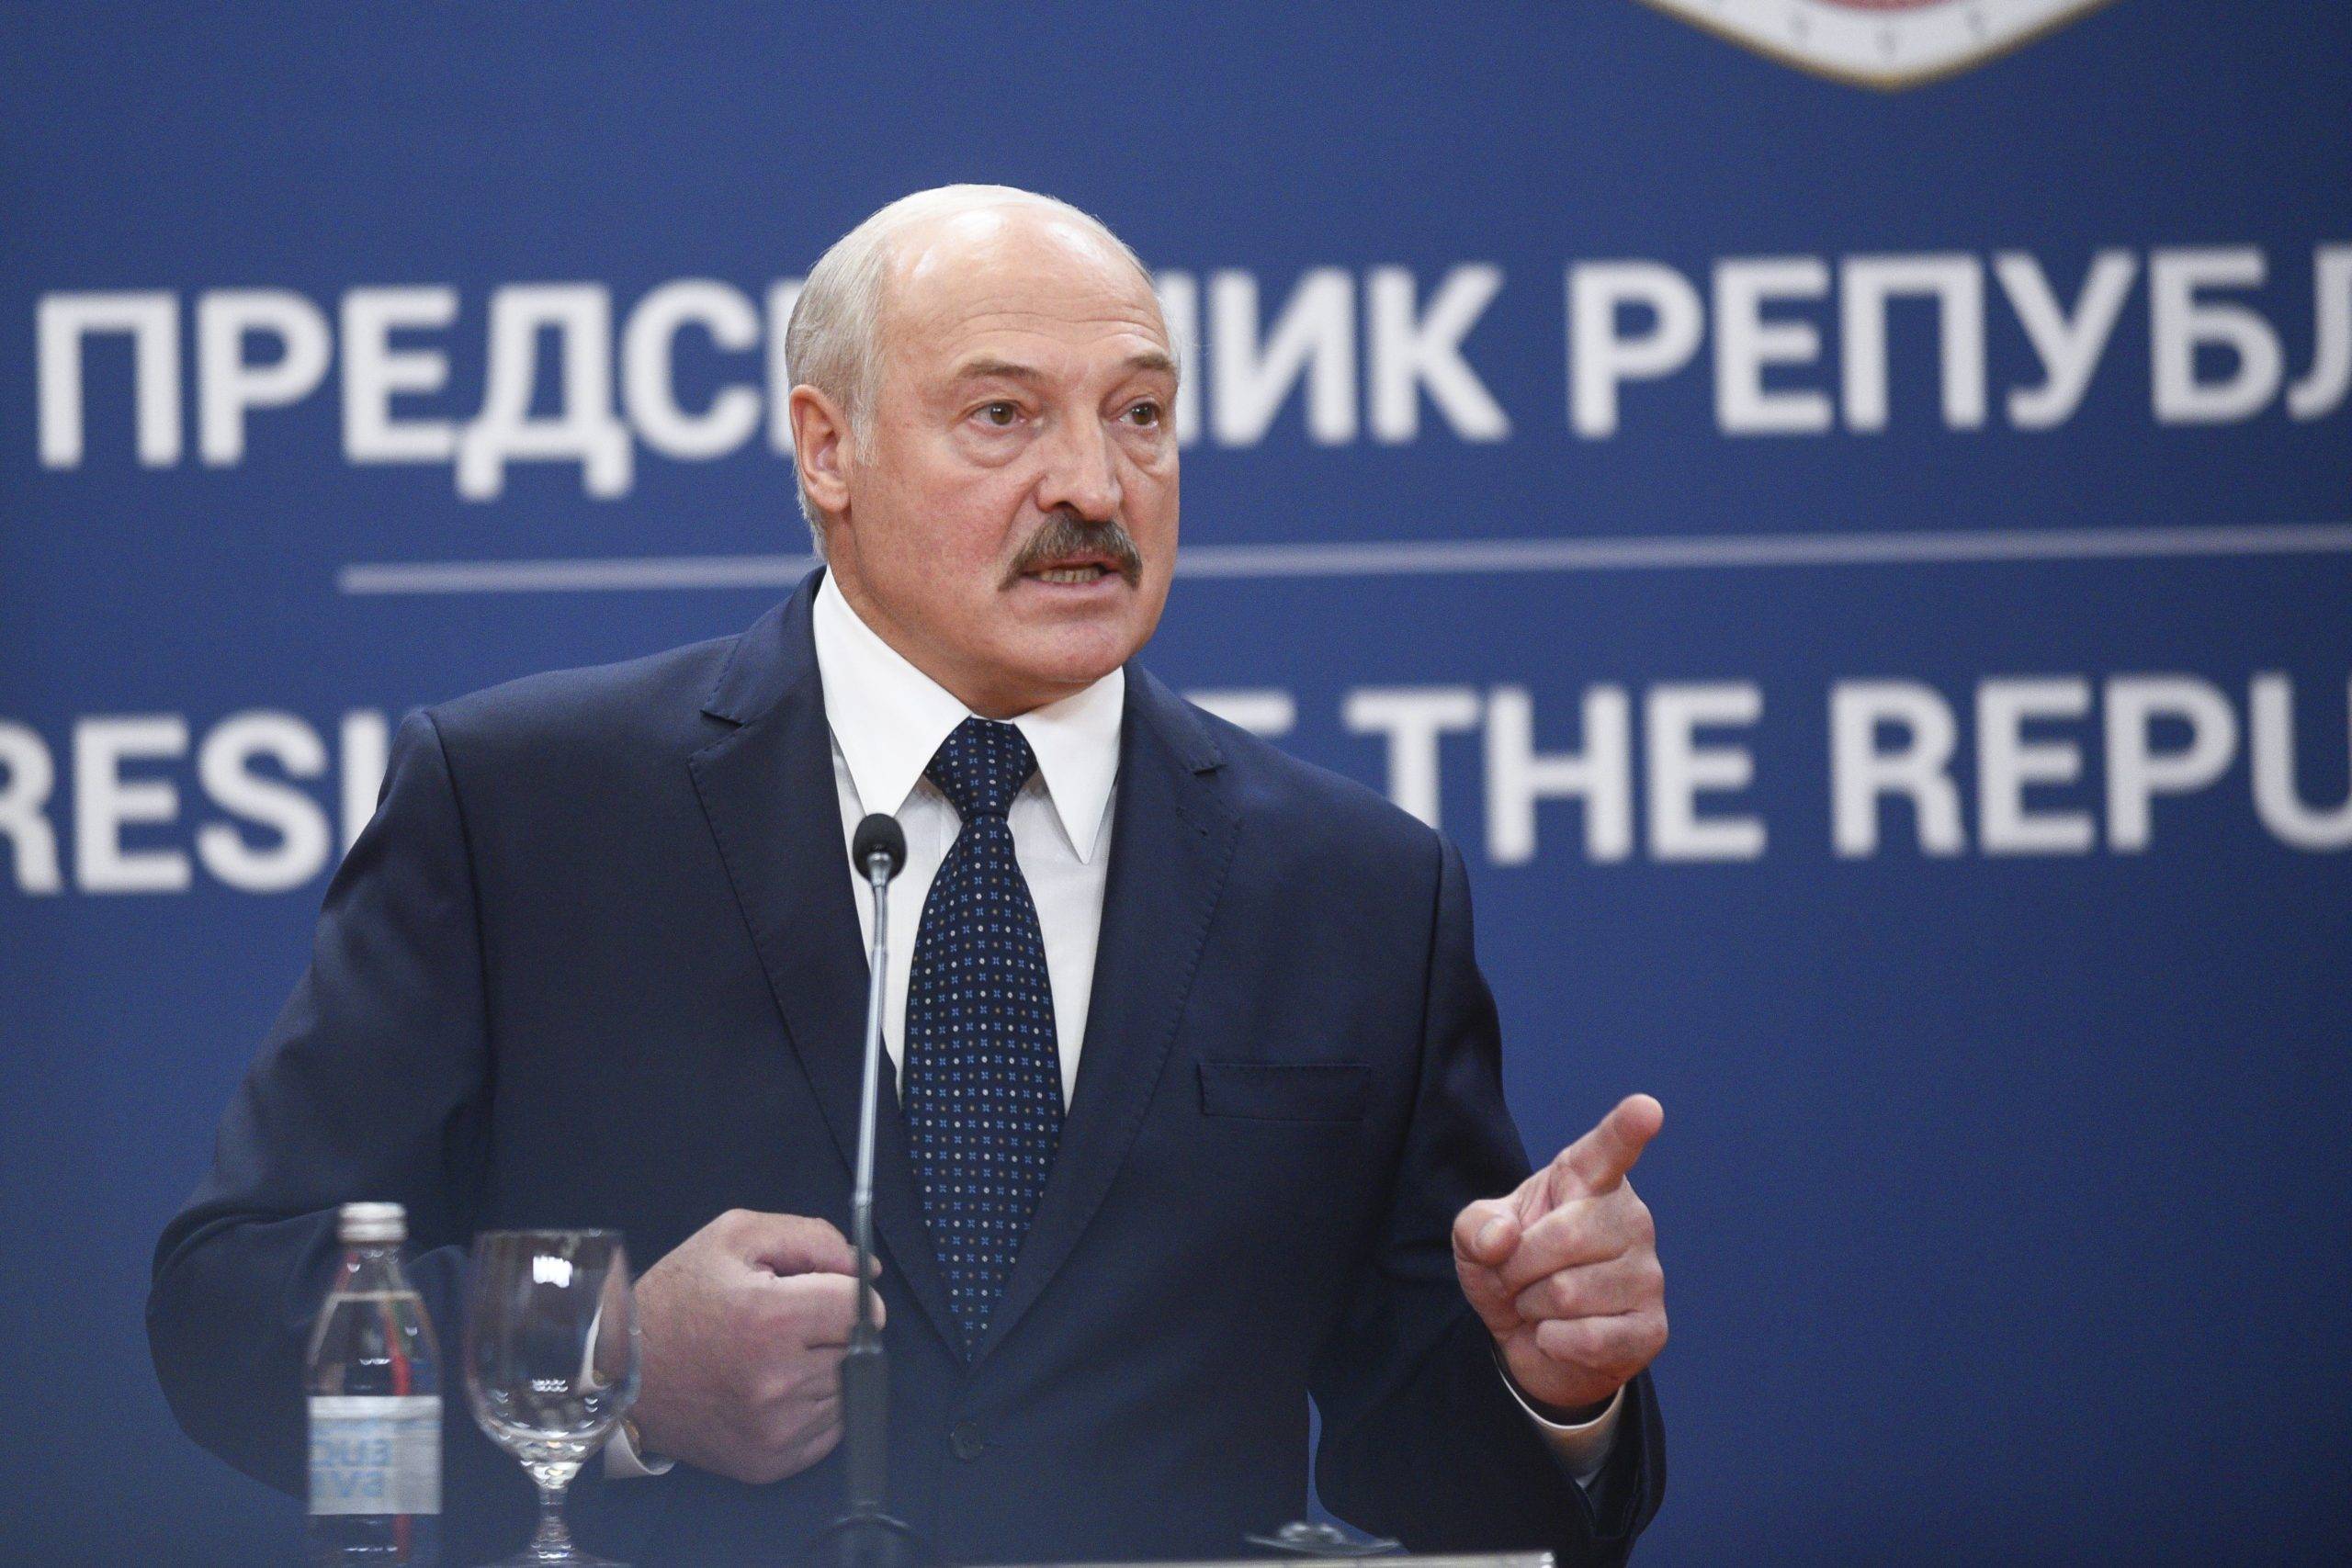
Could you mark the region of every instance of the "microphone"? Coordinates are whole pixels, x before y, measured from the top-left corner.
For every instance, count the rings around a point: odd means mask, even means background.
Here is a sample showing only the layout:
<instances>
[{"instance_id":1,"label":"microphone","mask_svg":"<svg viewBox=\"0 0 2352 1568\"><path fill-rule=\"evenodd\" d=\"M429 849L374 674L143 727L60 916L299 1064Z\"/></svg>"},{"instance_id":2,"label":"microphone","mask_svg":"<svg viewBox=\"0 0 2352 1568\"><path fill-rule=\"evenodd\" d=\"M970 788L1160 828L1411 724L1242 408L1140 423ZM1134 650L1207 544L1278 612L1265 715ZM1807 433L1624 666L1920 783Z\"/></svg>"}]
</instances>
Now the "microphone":
<instances>
[{"instance_id":1,"label":"microphone","mask_svg":"<svg viewBox=\"0 0 2352 1568\"><path fill-rule=\"evenodd\" d=\"M863 818L853 836L852 863L881 897L883 886L902 869L906 859L906 844L903 830L893 816L877 812ZM877 867L877 859L884 863Z\"/></svg>"},{"instance_id":2,"label":"microphone","mask_svg":"<svg viewBox=\"0 0 2352 1568\"><path fill-rule=\"evenodd\" d=\"M870 890L874 906L858 1138L852 1201L853 1233L857 1284L855 1321L840 1370L842 1389L847 1510L820 1533L802 1559L811 1568L918 1568L937 1559L909 1526L886 1512L888 1439L888 1359L874 1322L873 1203L888 933L888 885L905 865L906 843L902 829L892 815L877 813L865 817L852 835L852 865Z\"/></svg>"}]
</instances>

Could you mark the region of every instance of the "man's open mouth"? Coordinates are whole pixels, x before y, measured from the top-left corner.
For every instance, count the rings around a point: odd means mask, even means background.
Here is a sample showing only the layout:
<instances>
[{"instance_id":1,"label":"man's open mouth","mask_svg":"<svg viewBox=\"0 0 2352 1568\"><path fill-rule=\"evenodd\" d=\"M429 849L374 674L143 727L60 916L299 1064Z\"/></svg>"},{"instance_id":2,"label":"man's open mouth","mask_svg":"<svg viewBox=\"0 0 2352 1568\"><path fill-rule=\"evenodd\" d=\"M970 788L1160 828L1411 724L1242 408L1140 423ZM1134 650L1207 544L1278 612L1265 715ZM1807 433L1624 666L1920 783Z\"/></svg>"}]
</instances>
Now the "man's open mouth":
<instances>
[{"instance_id":1,"label":"man's open mouth","mask_svg":"<svg viewBox=\"0 0 2352 1568\"><path fill-rule=\"evenodd\" d=\"M1131 588L1140 588L1144 567L1141 555L1123 526L1115 520L1086 525L1057 513L1030 538L1011 567L1002 585L1008 588L1023 580L1047 586L1078 589L1101 584L1105 578L1117 577Z\"/></svg>"},{"instance_id":2,"label":"man's open mouth","mask_svg":"<svg viewBox=\"0 0 2352 1568\"><path fill-rule=\"evenodd\" d=\"M1120 577L1133 583L1139 573L1127 570L1127 564L1113 555L1091 552L1058 557L1024 569L1018 574L1023 578L1050 585L1080 586L1095 583L1107 577Z\"/></svg>"}]
</instances>

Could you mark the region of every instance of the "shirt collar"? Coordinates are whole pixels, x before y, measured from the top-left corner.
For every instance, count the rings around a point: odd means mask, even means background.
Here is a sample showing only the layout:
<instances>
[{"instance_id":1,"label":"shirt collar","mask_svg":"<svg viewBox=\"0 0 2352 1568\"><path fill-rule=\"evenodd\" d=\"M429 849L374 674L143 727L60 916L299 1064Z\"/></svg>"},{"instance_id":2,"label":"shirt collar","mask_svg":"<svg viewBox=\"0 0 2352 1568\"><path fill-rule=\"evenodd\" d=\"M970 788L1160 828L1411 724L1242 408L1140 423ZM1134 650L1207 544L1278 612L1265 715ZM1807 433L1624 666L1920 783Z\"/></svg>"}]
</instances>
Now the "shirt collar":
<instances>
[{"instance_id":1,"label":"shirt collar","mask_svg":"<svg viewBox=\"0 0 2352 1568\"><path fill-rule=\"evenodd\" d=\"M828 722L865 809L898 811L920 782L933 755L970 712L961 702L895 650L859 617L826 573L812 609L812 630ZM1079 692L1011 720L1032 746L1050 806L1080 863L1092 861L1117 772L1119 736L1124 709L1125 671L1118 668Z\"/></svg>"}]
</instances>

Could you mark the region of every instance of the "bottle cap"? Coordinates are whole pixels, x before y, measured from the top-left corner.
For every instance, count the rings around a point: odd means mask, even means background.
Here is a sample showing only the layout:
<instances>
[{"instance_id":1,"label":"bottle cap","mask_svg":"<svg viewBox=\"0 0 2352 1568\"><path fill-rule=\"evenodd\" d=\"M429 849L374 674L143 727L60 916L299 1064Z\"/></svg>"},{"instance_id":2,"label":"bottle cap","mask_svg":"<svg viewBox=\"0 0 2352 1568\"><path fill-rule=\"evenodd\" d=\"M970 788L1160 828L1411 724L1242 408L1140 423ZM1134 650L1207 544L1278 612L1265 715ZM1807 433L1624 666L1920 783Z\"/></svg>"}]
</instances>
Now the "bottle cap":
<instances>
[{"instance_id":1,"label":"bottle cap","mask_svg":"<svg viewBox=\"0 0 2352 1568\"><path fill-rule=\"evenodd\" d=\"M339 1234L342 1244L398 1243L405 1240L405 1212L402 1204L388 1202L353 1202L342 1205L339 1211Z\"/></svg>"}]
</instances>

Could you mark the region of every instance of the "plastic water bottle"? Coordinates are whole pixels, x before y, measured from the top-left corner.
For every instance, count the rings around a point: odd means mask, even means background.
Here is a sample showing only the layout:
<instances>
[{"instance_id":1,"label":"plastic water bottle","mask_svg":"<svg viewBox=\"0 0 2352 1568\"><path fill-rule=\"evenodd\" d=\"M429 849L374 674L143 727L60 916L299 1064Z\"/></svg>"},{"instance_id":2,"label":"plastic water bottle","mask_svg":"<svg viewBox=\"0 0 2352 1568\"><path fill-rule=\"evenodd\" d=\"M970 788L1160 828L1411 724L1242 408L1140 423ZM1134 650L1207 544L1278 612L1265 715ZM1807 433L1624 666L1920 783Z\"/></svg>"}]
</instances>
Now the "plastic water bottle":
<instances>
[{"instance_id":1,"label":"plastic water bottle","mask_svg":"<svg viewBox=\"0 0 2352 1568\"><path fill-rule=\"evenodd\" d=\"M405 1278L401 1260L406 1214L398 1203L350 1203L338 1213L343 1259L317 1320L307 1356L310 1457L308 1554L312 1564L429 1564L435 1562L440 1496L441 1409L438 1348L422 1300Z\"/></svg>"}]
</instances>

